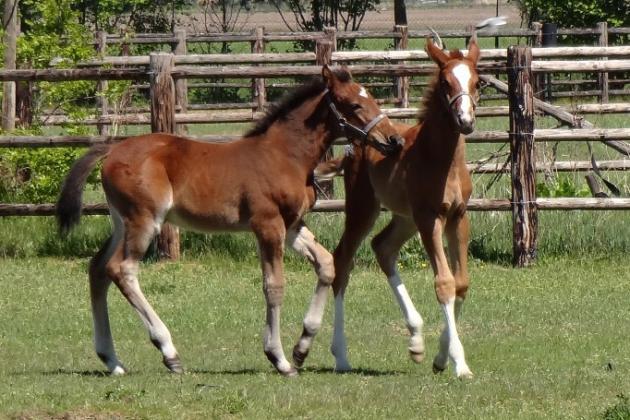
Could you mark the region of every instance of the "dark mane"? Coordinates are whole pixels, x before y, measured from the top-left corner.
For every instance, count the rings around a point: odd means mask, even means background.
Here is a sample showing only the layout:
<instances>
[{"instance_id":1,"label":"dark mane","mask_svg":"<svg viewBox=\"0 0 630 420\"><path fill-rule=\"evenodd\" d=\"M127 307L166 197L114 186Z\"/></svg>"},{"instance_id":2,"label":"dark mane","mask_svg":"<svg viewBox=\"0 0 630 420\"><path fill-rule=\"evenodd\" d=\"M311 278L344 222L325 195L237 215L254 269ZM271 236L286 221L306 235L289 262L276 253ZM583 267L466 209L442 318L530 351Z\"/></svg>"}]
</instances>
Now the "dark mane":
<instances>
[{"instance_id":1,"label":"dark mane","mask_svg":"<svg viewBox=\"0 0 630 420\"><path fill-rule=\"evenodd\" d=\"M285 119L288 114L307 100L323 92L326 87L322 77L320 76L314 78L287 94L277 102L271 104L263 117L249 130L245 133L244 137L253 137L265 133L273 123L279 120ZM350 73L343 67L334 69L335 74L339 81L344 82L348 82L352 80Z\"/></svg>"},{"instance_id":2,"label":"dark mane","mask_svg":"<svg viewBox=\"0 0 630 420\"><path fill-rule=\"evenodd\" d=\"M288 93L277 102L271 104L263 117L250 129L245 133L244 137L251 137L264 134L274 122L285 118L289 112L298 107L305 101L321 93L326 87L322 77L316 77L303 85Z\"/></svg>"}]
</instances>

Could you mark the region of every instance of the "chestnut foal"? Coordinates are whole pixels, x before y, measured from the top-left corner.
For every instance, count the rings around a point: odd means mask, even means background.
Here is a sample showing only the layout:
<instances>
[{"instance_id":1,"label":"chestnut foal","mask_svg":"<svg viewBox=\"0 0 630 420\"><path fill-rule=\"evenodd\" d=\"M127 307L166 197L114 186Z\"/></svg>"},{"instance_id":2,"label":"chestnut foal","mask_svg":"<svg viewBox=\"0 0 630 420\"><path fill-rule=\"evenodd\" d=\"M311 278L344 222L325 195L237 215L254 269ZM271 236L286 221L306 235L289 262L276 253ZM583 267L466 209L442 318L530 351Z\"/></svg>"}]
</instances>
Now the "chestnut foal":
<instances>
[{"instance_id":1,"label":"chestnut foal","mask_svg":"<svg viewBox=\"0 0 630 420\"><path fill-rule=\"evenodd\" d=\"M472 187L464 156L465 143L463 134L471 133L474 127L478 85L477 62L480 54L476 39L473 35L466 57L459 51L445 52L431 40L427 40L426 51L440 69L425 97L418 124L412 127L398 126L405 138L405 144L400 154L385 157L368 148L354 145L343 158L321 164L315 173L324 175L343 170L346 190L345 227L341 240L334 252L335 276L333 287L335 298L335 316L332 348L338 372L350 370L344 328L344 295L356 251L378 217L382 205L391 210L392 220L372 241L372 247L400 306L411 335L409 347L410 356L416 363L424 359L425 349L422 331L423 321L412 302L396 268L400 247L415 234L419 232L435 276L435 292L445 318L445 327L441 335L439 351L433 362L434 372L446 370L449 358L454 362L456 376L467 377L473 375L466 362L456 325L469 284L467 265L467 251L469 236L469 223L466 210ZM441 240L444 233L448 241L448 260Z\"/></svg>"},{"instance_id":2,"label":"chestnut foal","mask_svg":"<svg viewBox=\"0 0 630 420\"><path fill-rule=\"evenodd\" d=\"M203 232L224 231L252 231L257 239L263 275L263 288L267 305L263 344L265 355L280 373L287 376L297 375L297 371L285 358L280 337L280 312L284 291L283 256L285 243L312 263L318 276L318 282L310 305L305 316L303 333L294 350L294 357L300 365L321 323L327 294L334 277L333 257L318 242L302 221L303 216L315 203L313 170L334 139L346 135L386 152L399 150L403 140L365 89L354 81L346 68L334 69L324 65L321 78L300 88L269 110L264 118L240 140L225 144L209 144L167 134L150 134L129 138L117 144L95 146L73 165L61 192L57 209L58 221L62 231L67 231L79 221L83 191L87 177L98 161L104 159L101 177L113 224L113 233L90 263L89 276L96 352L112 374L122 374L127 371L116 355L108 319L107 293L112 281L135 309L148 330L151 341L162 352L164 364L173 372L182 372L183 368L169 331L145 298L138 281L139 262L164 221Z\"/></svg>"}]
</instances>

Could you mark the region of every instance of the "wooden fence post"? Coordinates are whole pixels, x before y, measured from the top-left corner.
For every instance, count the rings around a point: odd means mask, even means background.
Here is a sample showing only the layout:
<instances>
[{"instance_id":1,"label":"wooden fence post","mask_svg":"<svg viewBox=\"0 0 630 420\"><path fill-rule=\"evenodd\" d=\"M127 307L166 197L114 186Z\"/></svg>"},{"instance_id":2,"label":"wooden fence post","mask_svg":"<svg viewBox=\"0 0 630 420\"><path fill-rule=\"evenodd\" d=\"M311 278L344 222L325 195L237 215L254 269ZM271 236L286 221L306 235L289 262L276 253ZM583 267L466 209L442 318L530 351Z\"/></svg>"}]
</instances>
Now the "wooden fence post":
<instances>
[{"instance_id":1,"label":"wooden fence post","mask_svg":"<svg viewBox=\"0 0 630 420\"><path fill-rule=\"evenodd\" d=\"M537 246L537 227L538 223L536 199L536 177L534 137L534 104L532 88L532 73L531 69L532 53L529 47L512 47L508 49L507 57L510 133L512 196L513 241L513 265L517 267L524 267L532 264L536 258Z\"/></svg>"},{"instance_id":2,"label":"wooden fence post","mask_svg":"<svg viewBox=\"0 0 630 420\"><path fill-rule=\"evenodd\" d=\"M188 109L188 92L187 79L183 78L180 78L175 81L175 87L176 103L179 107L179 113L186 113ZM175 55L187 55L187 38L185 30L176 30L174 34L178 41L173 45L172 50ZM176 124L176 133L183 135L188 132L186 124Z\"/></svg>"},{"instance_id":3,"label":"wooden fence post","mask_svg":"<svg viewBox=\"0 0 630 420\"><path fill-rule=\"evenodd\" d=\"M329 40L330 41L332 45L331 50L333 52L337 51L337 38L336 33L337 31L335 27L324 27L324 38Z\"/></svg>"},{"instance_id":4,"label":"wooden fence post","mask_svg":"<svg viewBox=\"0 0 630 420\"><path fill-rule=\"evenodd\" d=\"M3 36L4 52L4 70L15 70L17 58L17 37L19 32L18 9L18 0L4 0L3 27L5 31ZM13 81L3 82L2 117L2 130L11 131L15 129L16 95L16 83Z\"/></svg>"},{"instance_id":5,"label":"wooden fence post","mask_svg":"<svg viewBox=\"0 0 630 420\"><path fill-rule=\"evenodd\" d=\"M260 112L264 111L266 103L266 95L265 78L257 78L252 80L252 89L254 101L256 102L256 110ZM255 38L251 45L251 49L252 53L265 53L264 34L264 27L256 27L253 31Z\"/></svg>"},{"instance_id":6,"label":"wooden fence post","mask_svg":"<svg viewBox=\"0 0 630 420\"><path fill-rule=\"evenodd\" d=\"M398 99L400 102L400 107L405 108L409 108L409 77L405 76L395 78L397 100ZM395 50L406 50L408 47L408 27L405 25L396 25L394 28L394 32L399 33L400 37L394 38Z\"/></svg>"},{"instance_id":7,"label":"wooden fence post","mask_svg":"<svg viewBox=\"0 0 630 420\"><path fill-rule=\"evenodd\" d=\"M531 46L537 48L542 47L543 43L543 34L542 30L543 26L541 22L533 22L531 26L531 30L536 34L531 39ZM541 73L534 76L534 96L539 99L544 99L545 83L545 73Z\"/></svg>"},{"instance_id":8,"label":"wooden fence post","mask_svg":"<svg viewBox=\"0 0 630 420\"><path fill-rule=\"evenodd\" d=\"M101 117L105 117L109 114L108 110L109 106L106 94L108 87L108 80L99 80L97 83L96 104L99 116ZM107 47L107 33L104 31L98 31L96 34L96 50L97 54L100 59L104 58L108 54L106 53ZM110 134L110 128L109 124L98 123L97 126L98 134L105 136Z\"/></svg>"},{"instance_id":9,"label":"wooden fence post","mask_svg":"<svg viewBox=\"0 0 630 420\"><path fill-rule=\"evenodd\" d=\"M173 53L151 53L149 69L150 79L151 123L152 132L157 133L174 133L175 129L175 93L174 82L171 74L174 63ZM179 236L179 229L175 226L164 223L157 239L157 245L158 257L162 259L169 259L173 260L178 259L180 255Z\"/></svg>"},{"instance_id":10,"label":"wooden fence post","mask_svg":"<svg viewBox=\"0 0 630 420\"><path fill-rule=\"evenodd\" d=\"M331 65L332 62L333 43L328 36L327 38L322 38L317 40L315 49L316 57L316 65L322 66L326 64ZM325 198L332 198L334 195L334 184L333 180L324 180L316 182L318 196L320 194ZM323 160L327 160L333 158L332 146L324 155Z\"/></svg>"},{"instance_id":11,"label":"wooden fence post","mask_svg":"<svg viewBox=\"0 0 630 420\"><path fill-rule=\"evenodd\" d=\"M553 23L543 23L542 30L542 47L553 47L557 46L557 37L558 39L557 30L558 32L557 24ZM545 74L544 73L545 81L545 95L543 95L547 100L547 101L551 103L553 99L552 78L552 73L550 72Z\"/></svg>"},{"instance_id":12,"label":"wooden fence post","mask_svg":"<svg viewBox=\"0 0 630 420\"><path fill-rule=\"evenodd\" d=\"M609 76L607 72L600 72L598 76L599 81L599 85L601 92L600 103L609 103ZM599 39L598 44L602 47L608 47L608 27L607 22L600 22L597 26L599 33ZM602 58L602 60L606 60L608 58Z\"/></svg>"}]
</instances>

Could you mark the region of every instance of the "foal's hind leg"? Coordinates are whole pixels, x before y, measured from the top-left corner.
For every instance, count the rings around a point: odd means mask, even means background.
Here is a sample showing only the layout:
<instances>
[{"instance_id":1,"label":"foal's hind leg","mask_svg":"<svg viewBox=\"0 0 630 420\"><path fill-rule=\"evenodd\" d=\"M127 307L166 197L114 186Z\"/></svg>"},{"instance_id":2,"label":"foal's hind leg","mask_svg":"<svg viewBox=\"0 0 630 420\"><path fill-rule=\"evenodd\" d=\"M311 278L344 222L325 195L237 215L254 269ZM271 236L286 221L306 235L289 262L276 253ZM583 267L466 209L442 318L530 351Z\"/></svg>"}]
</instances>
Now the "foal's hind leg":
<instances>
[{"instance_id":1,"label":"foal's hind leg","mask_svg":"<svg viewBox=\"0 0 630 420\"><path fill-rule=\"evenodd\" d=\"M345 291L349 281L349 276L354 264L353 259L360 245L374 224L380 212L380 204L376 199L365 168L361 170L355 167L361 162L353 162L354 168L347 167L345 177L346 193L345 228L339 243L334 252L335 278L332 285L335 301L333 338L331 346L331 351L335 358L335 371L340 372L350 371L351 367L347 357L347 345L344 327L344 301Z\"/></svg>"},{"instance_id":2,"label":"foal's hind leg","mask_svg":"<svg viewBox=\"0 0 630 420\"><path fill-rule=\"evenodd\" d=\"M332 255L321 245L317 242L314 236L306 227L302 222L295 227L291 229L287 232L287 242L296 252L305 257L311 262L318 276L318 280L313 297L304 319L303 326L303 331L300 339L293 349L293 361L297 367L301 367L311 347L314 337L320 329L325 308L328 291L334 279L334 264Z\"/></svg>"},{"instance_id":3,"label":"foal's hind leg","mask_svg":"<svg viewBox=\"0 0 630 420\"><path fill-rule=\"evenodd\" d=\"M111 283L111 279L107 274L105 266L111 257L116 246L120 240L120 236L115 230L113 235L109 238L96 255L91 259L89 271L90 293L93 319L94 337L94 344L96 353L113 375L118 375L123 374L127 371L117 358L114 347L109 320L107 302L107 294Z\"/></svg>"},{"instance_id":4,"label":"foal's hind leg","mask_svg":"<svg viewBox=\"0 0 630 420\"><path fill-rule=\"evenodd\" d=\"M455 279L448 265L447 259L444 251L442 239L444 220L430 211L423 211L414 215L418 227L435 275L435 290L438 301L443 311L445 322L445 327L440 340L440 351L433 361L434 372L442 371L446 368L449 357L454 363L457 377L471 377L472 373L466 363L464 351L456 326L455 310L456 302L456 290Z\"/></svg>"},{"instance_id":5,"label":"foal's hind leg","mask_svg":"<svg viewBox=\"0 0 630 420\"><path fill-rule=\"evenodd\" d=\"M266 324L263 336L263 348L268 359L280 373L286 376L297 376L297 371L286 359L281 342L280 325L280 314L284 294L283 251L285 236L285 228L283 219L279 216L270 220L266 217L256 220L252 220L252 229L257 237L263 274L263 289L267 305L266 318Z\"/></svg>"},{"instance_id":6,"label":"foal's hind leg","mask_svg":"<svg viewBox=\"0 0 630 420\"><path fill-rule=\"evenodd\" d=\"M399 216L394 215L390 223L372 240L372 247L376 255L379 265L386 275L389 283L400 307L410 333L409 348L410 357L414 362L419 363L424 359L425 347L422 332L423 322L422 318L415 308L407 291L401 279L396 266L400 249L417 231L416 227L412 220Z\"/></svg>"},{"instance_id":7,"label":"foal's hind leg","mask_svg":"<svg viewBox=\"0 0 630 420\"><path fill-rule=\"evenodd\" d=\"M117 248L112 258L108 264L108 271L124 296L135 309L148 330L151 341L161 352L163 356L163 362L169 370L175 373L183 373L183 368L179 356L173 343L170 332L146 299L140 287L137 276L139 264L155 233L155 225L152 216L145 216L145 218L136 217L134 220L125 220L125 235L124 239Z\"/></svg>"}]
</instances>

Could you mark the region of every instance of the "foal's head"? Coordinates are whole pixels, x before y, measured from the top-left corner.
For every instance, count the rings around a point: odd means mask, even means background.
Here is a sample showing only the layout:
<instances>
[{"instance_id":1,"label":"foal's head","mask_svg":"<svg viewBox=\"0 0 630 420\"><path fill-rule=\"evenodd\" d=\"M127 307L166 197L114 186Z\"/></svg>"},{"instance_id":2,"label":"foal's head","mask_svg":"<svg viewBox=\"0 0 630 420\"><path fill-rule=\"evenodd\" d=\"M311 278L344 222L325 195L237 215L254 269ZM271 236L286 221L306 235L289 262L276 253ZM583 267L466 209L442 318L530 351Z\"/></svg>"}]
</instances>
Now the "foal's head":
<instances>
[{"instance_id":1,"label":"foal's head","mask_svg":"<svg viewBox=\"0 0 630 420\"><path fill-rule=\"evenodd\" d=\"M325 65L322 70L323 79L327 89L327 98L331 110L340 126L344 130L350 141L363 141L385 154L393 154L400 150L404 142L402 136L398 133L389 120L382 112L372 95L362 86L354 81L348 69L344 66L333 69Z\"/></svg>"},{"instance_id":2,"label":"foal's head","mask_svg":"<svg viewBox=\"0 0 630 420\"><path fill-rule=\"evenodd\" d=\"M426 50L429 56L439 67L439 74L435 92L441 95L457 128L464 134L469 134L474 130L475 118L475 110L479 96L478 92L479 86L479 80L477 68L480 52L475 35L468 44L468 53L465 57L459 50L446 52L431 39L427 40Z\"/></svg>"}]
</instances>

